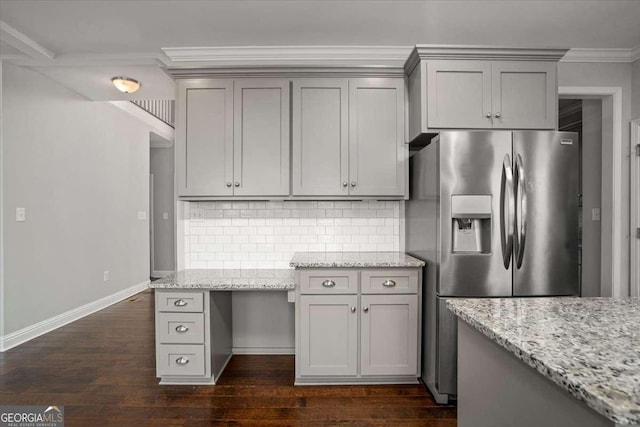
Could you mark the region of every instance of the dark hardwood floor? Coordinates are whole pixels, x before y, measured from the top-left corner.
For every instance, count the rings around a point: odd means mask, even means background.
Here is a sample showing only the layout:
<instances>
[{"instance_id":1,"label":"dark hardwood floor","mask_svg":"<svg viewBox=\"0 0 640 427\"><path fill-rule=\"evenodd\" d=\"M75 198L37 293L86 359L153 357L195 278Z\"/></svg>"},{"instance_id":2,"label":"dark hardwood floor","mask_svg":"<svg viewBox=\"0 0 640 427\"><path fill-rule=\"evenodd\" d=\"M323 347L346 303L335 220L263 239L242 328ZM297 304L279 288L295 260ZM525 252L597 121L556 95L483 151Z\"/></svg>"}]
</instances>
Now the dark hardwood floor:
<instances>
[{"instance_id":1,"label":"dark hardwood floor","mask_svg":"<svg viewBox=\"0 0 640 427\"><path fill-rule=\"evenodd\" d=\"M160 386L155 375L153 305L153 293L147 291L8 351L0 354L0 405L65 405L65 426L198 426L221 425L380 425L452 427L456 425L456 409L452 406L438 406L423 385L394 386L314 386L294 387L294 356L234 356L218 384L214 386Z\"/></svg>"}]
</instances>

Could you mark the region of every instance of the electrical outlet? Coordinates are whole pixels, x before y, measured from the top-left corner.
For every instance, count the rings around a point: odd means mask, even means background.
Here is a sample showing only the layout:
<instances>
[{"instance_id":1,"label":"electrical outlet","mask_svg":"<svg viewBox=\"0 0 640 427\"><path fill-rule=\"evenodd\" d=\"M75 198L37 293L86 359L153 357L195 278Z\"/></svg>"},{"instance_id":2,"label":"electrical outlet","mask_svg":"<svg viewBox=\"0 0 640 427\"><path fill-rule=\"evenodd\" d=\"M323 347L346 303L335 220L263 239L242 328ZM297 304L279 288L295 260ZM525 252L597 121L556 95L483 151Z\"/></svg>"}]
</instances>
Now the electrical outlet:
<instances>
[{"instance_id":1,"label":"electrical outlet","mask_svg":"<svg viewBox=\"0 0 640 427\"><path fill-rule=\"evenodd\" d=\"M205 209L203 208L195 208L190 210L190 216L192 220L200 220L204 219L205 213Z\"/></svg>"},{"instance_id":2,"label":"electrical outlet","mask_svg":"<svg viewBox=\"0 0 640 427\"><path fill-rule=\"evenodd\" d=\"M601 213L600 208L592 208L592 221L600 221L601 219Z\"/></svg>"},{"instance_id":3,"label":"electrical outlet","mask_svg":"<svg viewBox=\"0 0 640 427\"><path fill-rule=\"evenodd\" d=\"M26 208L22 207L17 207L16 210L16 222L22 222L26 221Z\"/></svg>"},{"instance_id":4,"label":"electrical outlet","mask_svg":"<svg viewBox=\"0 0 640 427\"><path fill-rule=\"evenodd\" d=\"M137 219L140 220L146 220L147 214L146 216L146 211L138 211L137 214Z\"/></svg>"},{"instance_id":5,"label":"electrical outlet","mask_svg":"<svg viewBox=\"0 0 640 427\"><path fill-rule=\"evenodd\" d=\"M163 220L167 220L169 219L169 215L168 212L163 212L162 216Z\"/></svg>"},{"instance_id":6,"label":"electrical outlet","mask_svg":"<svg viewBox=\"0 0 640 427\"><path fill-rule=\"evenodd\" d=\"M103 279L105 282L109 280L110 278L110 272L107 270L108 271L104 271L103 275Z\"/></svg>"}]
</instances>

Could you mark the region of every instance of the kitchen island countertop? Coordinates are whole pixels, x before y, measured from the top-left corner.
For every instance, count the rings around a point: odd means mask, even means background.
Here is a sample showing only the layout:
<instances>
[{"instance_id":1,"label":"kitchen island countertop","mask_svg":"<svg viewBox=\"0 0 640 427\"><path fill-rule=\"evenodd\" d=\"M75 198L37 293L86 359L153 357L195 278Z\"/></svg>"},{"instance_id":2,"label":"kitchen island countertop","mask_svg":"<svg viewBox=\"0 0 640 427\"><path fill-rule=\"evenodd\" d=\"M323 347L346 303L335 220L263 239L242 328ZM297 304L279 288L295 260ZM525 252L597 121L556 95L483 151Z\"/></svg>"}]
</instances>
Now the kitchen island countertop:
<instances>
[{"instance_id":1,"label":"kitchen island countertop","mask_svg":"<svg viewBox=\"0 0 640 427\"><path fill-rule=\"evenodd\" d=\"M559 297L555 298L533 298L451 299L447 301L447 307L468 324L513 354L522 361L605 417L619 424L640 424L640 298L587 298Z\"/></svg>"}]
</instances>

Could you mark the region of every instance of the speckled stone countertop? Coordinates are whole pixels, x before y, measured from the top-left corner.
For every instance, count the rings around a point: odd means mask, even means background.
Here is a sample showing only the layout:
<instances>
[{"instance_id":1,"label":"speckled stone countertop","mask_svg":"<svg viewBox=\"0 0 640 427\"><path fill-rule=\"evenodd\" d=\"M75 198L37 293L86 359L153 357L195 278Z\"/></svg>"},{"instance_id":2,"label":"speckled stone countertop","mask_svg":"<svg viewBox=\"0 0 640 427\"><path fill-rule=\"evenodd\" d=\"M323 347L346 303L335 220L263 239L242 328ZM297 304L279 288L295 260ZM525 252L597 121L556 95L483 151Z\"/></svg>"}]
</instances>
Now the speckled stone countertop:
<instances>
[{"instance_id":1,"label":"speckled stone countertop","mask_svg":"<svg viewBox=\"0 0 640 427\"><path fill-rule=\"evenodd\" d=\"M426 264L422 261L402 252L296 252L290 262L290 267L301 268L366 268L389 267L421 267Z\"/></svg>"},{"instance_id":2,"label":"speckled stone countertop","mask_svg":"<svg viewBox=\"0 0 640 427\"><path fill-rule=\"evenodd\" d=\"M467 299L451 299L447 301L447 307L462 319L577 398L583 401L590 407L611 420L620 424L640 424L640 298L559 298Z\"/></svg>"},{"instance_id":3,"label":"speckled stone countertop","mask_svg":"<svg viewBox=\"0 0 640 427\"><path fill-rule=\"evenodd\" d=\"M159 289L193 289L216 290L291 290L295 288L294 269L186 269L152 282L149 287Z\"/></svg>"}]
</instances>

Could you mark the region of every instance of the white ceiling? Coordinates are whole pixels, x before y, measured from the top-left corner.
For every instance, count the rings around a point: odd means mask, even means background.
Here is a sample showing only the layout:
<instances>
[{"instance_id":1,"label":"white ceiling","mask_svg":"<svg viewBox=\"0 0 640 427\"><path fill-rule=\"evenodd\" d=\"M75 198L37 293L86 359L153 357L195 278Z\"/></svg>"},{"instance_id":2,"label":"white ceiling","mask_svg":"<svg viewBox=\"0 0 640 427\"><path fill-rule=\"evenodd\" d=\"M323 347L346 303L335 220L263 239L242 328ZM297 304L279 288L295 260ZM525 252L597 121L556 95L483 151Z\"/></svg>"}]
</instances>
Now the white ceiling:
<instances>
[{"instance_id":1,"label":"white ceiling","mask_svg":"<svg viewBox=\"0 0 640 427\"><path fill-rule=\"evenodd\" d=\"M0 0L0 15L2 20L57 54L158 52L161 47L207 46L310 45L413 45L422 43L435 44L477 44L585 48L630 48L640 44L640 0L620 1L494 1L478 0L456 1L369 1L365 0L337 1L290 0L286 1L169 1L112 0L108 1L50 0Z\"/></svg>"},{"instance_id":2,"label":"white ceiling","mask_svg":"<svg viewBox=\"0 0 640 427\"><path fill-rule=\"evenodd\" d=\"M173 97L174 84L159 68L164 64L185 65L172 63L163 53L162 48L176 47L257 46L407 46L418 44L459 44L575 48L608 48L629 49L640 45L640 0L539 1L523 0L450 0L446 1L364 0L337 1L329 0L235 0L231 1L155 0L0 0L0 20L25 36L27 50L31 49L30 41L36 44L36 57L40 51L46 54L34 61L33 54L23 65L39 66L38 71L70 86L92 100L122 100L134 98L114 91L109 79L115 75L125 75L141 80L144 86L134 97L156 99ZM18 51L4 41L0 43L1 57L15 61Z\"/></svg>"}]
</instances>

